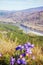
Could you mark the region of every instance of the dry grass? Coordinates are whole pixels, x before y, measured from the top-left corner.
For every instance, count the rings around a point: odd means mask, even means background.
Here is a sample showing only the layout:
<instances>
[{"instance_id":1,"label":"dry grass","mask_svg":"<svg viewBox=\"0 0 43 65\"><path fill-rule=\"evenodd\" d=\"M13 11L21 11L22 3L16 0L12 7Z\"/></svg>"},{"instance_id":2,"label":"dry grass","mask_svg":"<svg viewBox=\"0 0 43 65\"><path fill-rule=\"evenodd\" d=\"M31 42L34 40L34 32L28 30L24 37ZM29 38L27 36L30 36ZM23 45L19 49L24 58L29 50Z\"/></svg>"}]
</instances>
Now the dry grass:
<instances>
[{"instance_id":1,"label":"dry grass","mask_svg":"<svg viewBox=\"0 0 43 65\"><path fill-rule=\"evenodd\" d=\"M6 37L6 39L2 38L1 40L0 38L0 53L4 54L9 53L10 55L14 53L15 49L16 45L17 47L16 40L15 41L15 42L9 40L8 41Z\"/></svg>"},{"instance_id":2,"label":"dry grass","mask_svg":"<svg viewBox=\"0 0 43 65\"><path fill-rule=\"evenodd\" d=\"M33 54L35 55L36 59L36 60L40 60L43 61L43 53L41 47L40 47L37 45L33 50Z\"/></svg>"},{"instance_id":3,"label":"dry grass","mask_svg":"<svg viewBox=\"0 0 43 65\"><path fill-rule=\"evenodd\" d=\"M29 65L43 65L43 53L41 49L41 47L39 47L38 45L32 49L33 53L32 56L34 56L36 58L33 60L30 58L29 57L27 61Z\"/></svg>"},{"instance_id":4,"label":"dry grass","mask_svg":"<svg viewBox=\"0 0 43 65\"><path fill-rule=\"evenodd\" d=\"M0 53L1 53L3 54L6 55L7 53L11 55L14 54L15 51L15 48L19 44L17 43L17 38L14 43L14 42L9 39L9 40L5 37L2 35L2 38L0 38ZM35 63L34 65L36 64L36 65L43 65L43 51L42 51L41 46L39 47L39 45L37 45L32 50L33 51L33 54L35 57L34 63ZM29 63L29 65L33 65L32 63L34 62L30 59L27 60L27 62ZM37 64L36 63L37 63Z\"/></svg>"}]
</instances>

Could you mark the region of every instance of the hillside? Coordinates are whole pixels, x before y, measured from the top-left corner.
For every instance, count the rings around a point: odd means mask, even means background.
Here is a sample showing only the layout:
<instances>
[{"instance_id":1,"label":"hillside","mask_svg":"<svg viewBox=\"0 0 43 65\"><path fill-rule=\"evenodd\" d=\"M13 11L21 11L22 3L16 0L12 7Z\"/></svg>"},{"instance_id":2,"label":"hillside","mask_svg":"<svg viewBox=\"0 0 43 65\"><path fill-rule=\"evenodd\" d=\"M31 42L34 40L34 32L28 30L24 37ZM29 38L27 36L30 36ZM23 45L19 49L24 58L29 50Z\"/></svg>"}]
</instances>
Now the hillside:
<instances>
[{"instance_id":1,"label":"hillside","mask_svg":"<svg viewBox=\"0 0 43 65\"><path fill-rule=\"evenodd\" d=\"M15 23L19 23L25 26L31 27L33 29L39 30L43 32L43 7L37 7L39 8L26 9L27 10L15 11L5 11L7 10L3 11L5 10L1 11L0 12L0 22L8 22Z\"/></svg>"}]
</instances>

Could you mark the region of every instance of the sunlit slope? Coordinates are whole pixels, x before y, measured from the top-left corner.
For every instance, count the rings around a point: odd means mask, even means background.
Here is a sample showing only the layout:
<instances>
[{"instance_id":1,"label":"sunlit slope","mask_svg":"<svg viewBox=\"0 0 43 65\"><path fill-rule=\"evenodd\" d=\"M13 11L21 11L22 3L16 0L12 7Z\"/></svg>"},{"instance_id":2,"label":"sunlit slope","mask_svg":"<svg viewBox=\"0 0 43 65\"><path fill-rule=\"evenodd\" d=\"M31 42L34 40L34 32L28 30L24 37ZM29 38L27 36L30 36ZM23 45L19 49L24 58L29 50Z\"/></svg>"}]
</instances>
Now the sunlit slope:
<instances>
[{"instance_id":1,"label":"sunlit slope","mask_svg":"<svg viewBox=\"0 0 43 65\"><path fill-rule=\"evenodd\" d=\"M4 53L8 53L12 54L15 50L15 47L20 44L25 44L23 43L29 42L36 45L38 44L39 46L43 47L43 36L38 36L34 34L30 33L32 34L27 34L23 33L23 31L18 28L19 27L13 26L9 24L3 25L5 24L0 24L0 52Z\"/></svg>"}]
</instances>

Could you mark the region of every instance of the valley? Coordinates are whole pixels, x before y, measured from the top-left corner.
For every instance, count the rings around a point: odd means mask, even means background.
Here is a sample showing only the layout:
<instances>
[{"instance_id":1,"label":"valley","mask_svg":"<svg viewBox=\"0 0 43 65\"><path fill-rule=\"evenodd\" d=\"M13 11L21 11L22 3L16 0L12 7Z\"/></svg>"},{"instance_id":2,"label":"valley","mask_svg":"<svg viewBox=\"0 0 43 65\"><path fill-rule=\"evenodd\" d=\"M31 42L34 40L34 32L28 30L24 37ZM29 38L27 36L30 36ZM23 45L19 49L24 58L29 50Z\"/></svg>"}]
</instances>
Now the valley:
<instances>
[{"instance_id":1,"label":"valley","mask_svg":"<svg viewBox=\"0 0 43 65\"><path fill-rule=\"evenodd\" d=\"M39 8L25 9L27 10L14 11L5 11L7 10L3 11L0 11L0 22L2 22L11 24L15 24L19 23L17 24L22 25L32 29L33 30L37 30L41 32L43 32L43 7L37 7Z\"/></svg>"}]
</instances>

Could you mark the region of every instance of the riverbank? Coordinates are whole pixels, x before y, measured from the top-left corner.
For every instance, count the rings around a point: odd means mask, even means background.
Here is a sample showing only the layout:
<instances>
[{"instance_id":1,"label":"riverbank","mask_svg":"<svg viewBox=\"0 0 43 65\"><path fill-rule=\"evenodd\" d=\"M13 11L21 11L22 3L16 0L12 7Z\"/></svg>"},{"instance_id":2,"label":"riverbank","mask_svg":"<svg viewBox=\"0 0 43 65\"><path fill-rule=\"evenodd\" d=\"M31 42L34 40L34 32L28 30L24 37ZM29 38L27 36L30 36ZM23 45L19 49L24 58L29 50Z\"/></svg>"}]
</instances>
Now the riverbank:
<instances>
[{"instance_id":1,"label":"riverbank","mask_svg":"<svg viewBox=\"0 0 43 65\"><path fill-rule=\"evenodd\" d=\"M38 32L32 31L29 32L29 33L41 36L43 36L43 34Z\"/></svg>"},{"instance_id":2,"label":"riverbank","mask_svg":"<svg viewBox=\"0 0 43 65\"><path fill-rule=\"evenodd\" d=\"M41 36L43 36L43 32L39 30L35 30L29 27L23 26L24 25L21 26L20 24L19 28L23 30L23 32L28 33L26 34L31 33Z\"/></svg>"}]
</instances>

